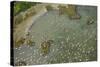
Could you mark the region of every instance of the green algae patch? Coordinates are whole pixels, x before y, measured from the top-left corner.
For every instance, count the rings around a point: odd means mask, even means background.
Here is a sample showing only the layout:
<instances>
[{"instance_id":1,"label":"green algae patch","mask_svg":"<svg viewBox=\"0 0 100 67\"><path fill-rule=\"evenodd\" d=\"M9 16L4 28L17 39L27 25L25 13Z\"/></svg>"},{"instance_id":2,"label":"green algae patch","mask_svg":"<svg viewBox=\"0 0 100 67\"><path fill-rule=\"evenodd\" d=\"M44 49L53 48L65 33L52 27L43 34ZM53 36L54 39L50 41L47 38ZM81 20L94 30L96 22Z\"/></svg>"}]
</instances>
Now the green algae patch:
<instances>
[{"instance_id":1,"label":"green algae patch","mask_svg":"<svg viewBox=\"0 0 100 67\"><path fill-rule=\"evenodd\" d=\"M27 41L27 45L32 46L34 46L35 42L33 40L29 39Z\"/></svg>"},{"instance_id":2,"label":"green algae patch","mask_svg":"<svg viewBox=\"0 0 100 67\"><path fill-rule=\"evenodd\" d=\"M49 53L50 46L50 42L48 41L44 41L43 43L42 41L41 47L41 51L43 56L44 56Z\"/></svg>"},{"instance_id":3,"label":"green algae patch","mask_svg":"<svg viewBox=\"0 0 100 67\"><path fill-rule=\"evenodd\" d=\"M77 14L76 10L76 6L70 5L69 4L67 9L66 7L66 13L67 13L69 17L74 16Z\"/></svg>"},{"instance_id":4,"label":"green algae patch","mask_svg":"<svg viewBox=\"0 0 100 67\"><path fill-rule=\"evenodd\" d=\"M46 7L47 11L53 10L53 7L51 5L47 5Z\"/></svg>"},{"instance_id":5,"label":"green algae patch","mask_svg":"<svg viewBox=\"0 0 100 67\"><path fill-rule=\"evenodd\" d=\"M19 38L21 39L16 40L14 45L15 47L19 47L24 44L25 40L24 38Z\"/></svg>"},{"instance_id":6,"label":"green algae patch","mask_svg":"<svg viewBox=\"0 0 100 67\"><path fill-rule=\"evenodd\" d=\"M76 7L77 6L71 5L64 6L60 5L58 6L59 10L59 14L61 15L64 14L69 15L67 16L71 19L80 19L80 17L77 12Z\"/></svg>"}]
</instances>

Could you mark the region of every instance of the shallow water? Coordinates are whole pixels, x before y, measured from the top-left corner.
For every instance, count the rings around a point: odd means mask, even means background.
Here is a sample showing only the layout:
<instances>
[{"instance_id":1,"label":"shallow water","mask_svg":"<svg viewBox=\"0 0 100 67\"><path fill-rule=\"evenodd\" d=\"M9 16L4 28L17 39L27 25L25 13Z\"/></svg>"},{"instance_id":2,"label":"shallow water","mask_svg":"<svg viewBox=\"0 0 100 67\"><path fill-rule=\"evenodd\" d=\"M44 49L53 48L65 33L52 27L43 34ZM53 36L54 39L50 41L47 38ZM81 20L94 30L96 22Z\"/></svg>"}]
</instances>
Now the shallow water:
<instances>
[{"instance_id":1,"label":"shallow water","mask_svg":"<svg viewBox=\"0 0 100 67\"><path fill-rule=\"evenodd\" d=\"M96 49L97 43L96 45L97 37L97 22L96 17L97 19L96 12L96 7L88 7L78 6L78 13L80 14L81 18L81 19L74 20L70 20L67 15L59 15L59 12L57 10L53 10L46 13L39 18L38 19L32 27L31 26L30 33L30 38L32 38L35 43L32 47L25 45L20 46L22 47L16 48L14 50L15 63L19 61L23 60L28 64L26 65L41 64L58 63L72 62L87 61L96 61L97 56L96 55L97 47ZM41 43L46 40L51 40L55 41L51 44L50 48L50 52L45 56L42 56L41 53ZM88 16L93 17L95 21L94 22L93 24L87 25Z\"/></svg>"}]
</instances>

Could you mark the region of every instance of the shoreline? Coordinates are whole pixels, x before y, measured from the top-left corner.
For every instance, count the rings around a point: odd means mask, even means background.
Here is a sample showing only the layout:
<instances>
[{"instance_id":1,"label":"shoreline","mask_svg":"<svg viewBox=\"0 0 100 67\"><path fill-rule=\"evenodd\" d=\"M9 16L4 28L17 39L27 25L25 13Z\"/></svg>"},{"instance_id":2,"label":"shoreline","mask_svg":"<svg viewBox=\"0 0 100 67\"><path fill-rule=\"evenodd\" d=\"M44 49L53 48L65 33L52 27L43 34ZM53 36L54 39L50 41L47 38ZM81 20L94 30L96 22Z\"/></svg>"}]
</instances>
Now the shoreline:
<instances>
[{"instance_id":1,"label":"shoreline","mask_svg":"<svg viewBox=\"0 0 100 67\"><path fill-rule=\"evenodd\" d=\"M36 14L35 15L33 15L24 20L19 25L17 25L17 28L15 28L16 31L14 32L14 37L15 39L14 40L18 40L19 38L24 37L26 36L27 33L29 32L32 25L34 24L35 21L37 20L41 15L45 14L48 11L46 9L45 6L42 6L42 4L39 5L37 6L34 6L35 7L35 9L37 9L37 7L40 7L41 9L40 10L36 10ZM27 11L22 14L25 15L24 13L26 13ZM41 6L42 6L42 7ZM30 9L31 9L31 8Z\"/></svg>"}]
</instances>

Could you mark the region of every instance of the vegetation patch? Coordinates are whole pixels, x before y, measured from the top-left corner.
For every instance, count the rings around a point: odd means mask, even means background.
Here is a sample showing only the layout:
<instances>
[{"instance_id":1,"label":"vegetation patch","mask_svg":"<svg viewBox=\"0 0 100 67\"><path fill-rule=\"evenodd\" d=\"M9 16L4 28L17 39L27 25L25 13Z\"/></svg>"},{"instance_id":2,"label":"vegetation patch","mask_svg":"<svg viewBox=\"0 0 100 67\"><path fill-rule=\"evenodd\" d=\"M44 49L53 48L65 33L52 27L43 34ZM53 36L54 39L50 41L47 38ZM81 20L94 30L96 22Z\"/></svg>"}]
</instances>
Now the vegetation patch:
<instances>
[{"instance_id":1,"label":"vegetation patch","mask_svg":"<svg viewBox=\"0 0 100 67\"><path fill-rule=\"evenodd\" d=\"M17 40L15 40L15 47L19 47L24 44L25 40L25 38L21 38Z\"/></svg>"},{"instance_id":2,"label":"vegetation patch","mask_svg":"<svg viewBox=\"0 0 100 67\"><path fill-rule=\"evenodd\" d=\"M53 10L53 7L51 5L47 5L46 7L47 11Z\"/></svg>"},{"instance_id":3,"label":"vegetation patch","mask_svg":"<svg viewBox=\"0 0 100 67\"><path fill-rule=\"evenodd\" d=\"M41 51L43 56L44 56L49 53L51 43L54 41L51 40L46 41L42 42L41 47Z\"/></svg>"},{"instance_id":4,"label":"vegetation patch","mask_svg":"<svg viewBox=\"0 0 100 67\"><path fill-rule=\"evenodd\" d=\"M34 46L35 42L30 39L27 40L27 45L32 46Z\"/></svg>"},{"instance_id":5,"label":"vegetation patch","mask_svg":"<svg viewBox=\"0 0 100 67\"><path fill-rule=\"evenodd\" d=\"M77 12L76 10L76 6L72 5L64 6L59 5L58 7L59 9L59 15L66 14L67 14L70 19L79 19L80 17Z\"/></svg>"},{"instance_id":6,"label":"vegetation patch","mask_svg":"<svg viewBox=\"0 0 100 67\"><path fill-rule=\"evenodd\" d=\"M34 6L38 3L26 2L20 2L16 1L18 2L14 2L14 15L16 15L21 12L26 10L32 6Z\"/></svg>"}]
</instances>

